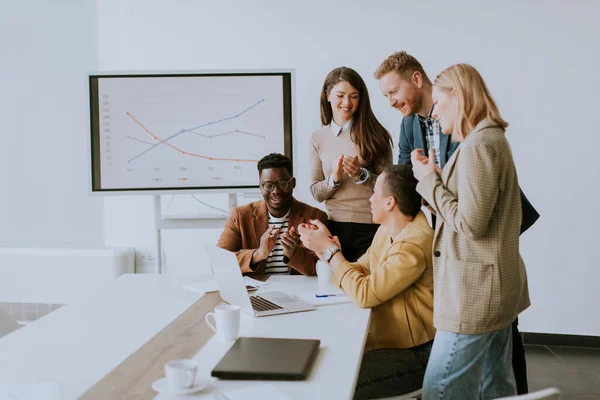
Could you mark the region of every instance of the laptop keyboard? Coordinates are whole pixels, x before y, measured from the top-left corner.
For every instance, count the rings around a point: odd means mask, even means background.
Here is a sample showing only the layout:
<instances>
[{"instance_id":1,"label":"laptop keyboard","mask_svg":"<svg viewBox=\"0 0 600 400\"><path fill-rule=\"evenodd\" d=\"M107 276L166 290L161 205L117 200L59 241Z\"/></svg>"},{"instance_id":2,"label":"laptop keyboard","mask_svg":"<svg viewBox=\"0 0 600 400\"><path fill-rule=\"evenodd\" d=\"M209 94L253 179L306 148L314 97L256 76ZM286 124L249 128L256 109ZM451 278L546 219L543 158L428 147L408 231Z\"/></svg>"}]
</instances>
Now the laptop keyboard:
<instances>
[{"instance_id":1,"label":"laptop keyboard","mask_svg":"<svg viewBox=\"0 0 600 400\"><path fill-rule=\"evenodd\" d=\"M249 296L253 309L258 312L276 310L282 309L284 308L260 296L255 295Z\"/></svg>"}]
</instances>

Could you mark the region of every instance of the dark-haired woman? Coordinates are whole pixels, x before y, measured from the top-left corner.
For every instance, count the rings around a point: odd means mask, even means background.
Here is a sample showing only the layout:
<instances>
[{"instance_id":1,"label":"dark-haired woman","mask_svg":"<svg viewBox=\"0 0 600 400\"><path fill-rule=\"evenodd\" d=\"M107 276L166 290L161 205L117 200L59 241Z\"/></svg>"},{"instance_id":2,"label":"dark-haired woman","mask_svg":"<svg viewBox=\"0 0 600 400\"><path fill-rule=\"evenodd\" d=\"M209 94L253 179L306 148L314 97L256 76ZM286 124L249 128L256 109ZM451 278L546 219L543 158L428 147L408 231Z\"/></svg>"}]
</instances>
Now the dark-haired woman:
<instances>
[{"instance_id":1,"label":"dark-haired woman","mask_svg":"<svg viewBox=\"0 0 600 400\"><path fill-rule=\"evenodd\" d=\"M339 237L344 257L351 262L355 261L367 251L378 228L378 224L373 224L369 202L377 176L382 172L385 167L392 164L392 139L386 129L381 125L372 112L367 88L363 80L357 72L347 67L341 67L333 70L327 75L321 91L320 106L322 127L312 134L311 145L311 192L316 201L325 202L329 218L329 229L333 235Z\"/></svg>"}]
</instances>

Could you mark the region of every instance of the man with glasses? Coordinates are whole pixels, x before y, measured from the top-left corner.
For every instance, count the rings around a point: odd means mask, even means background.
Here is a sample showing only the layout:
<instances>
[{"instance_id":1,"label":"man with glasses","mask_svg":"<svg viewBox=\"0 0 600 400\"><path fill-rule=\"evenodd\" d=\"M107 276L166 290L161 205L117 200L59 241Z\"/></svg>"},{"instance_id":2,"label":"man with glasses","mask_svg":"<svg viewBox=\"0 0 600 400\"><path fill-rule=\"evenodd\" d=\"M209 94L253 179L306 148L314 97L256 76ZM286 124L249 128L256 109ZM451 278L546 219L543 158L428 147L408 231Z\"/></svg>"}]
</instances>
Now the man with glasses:
<instances>
[{"instance_id":1,"label":"man with glasses","mask_svg":"<svg viewBox=\"0 0 600 400\"><path fill-rule=\"evenodd\" d=\"M322 211L296 200L292 195L297 181L292 175L292 161L286 156L276 153L271 153L260 160L257 165L261 192L264 199L234 209L216 246L236 253L242 273L273 274L293 274L316 275L315 266L318 259L314 253L306 249L300 242L297 230L299 224L317 219L326 224L328 216Z\"/></svg>"}]
</instances>

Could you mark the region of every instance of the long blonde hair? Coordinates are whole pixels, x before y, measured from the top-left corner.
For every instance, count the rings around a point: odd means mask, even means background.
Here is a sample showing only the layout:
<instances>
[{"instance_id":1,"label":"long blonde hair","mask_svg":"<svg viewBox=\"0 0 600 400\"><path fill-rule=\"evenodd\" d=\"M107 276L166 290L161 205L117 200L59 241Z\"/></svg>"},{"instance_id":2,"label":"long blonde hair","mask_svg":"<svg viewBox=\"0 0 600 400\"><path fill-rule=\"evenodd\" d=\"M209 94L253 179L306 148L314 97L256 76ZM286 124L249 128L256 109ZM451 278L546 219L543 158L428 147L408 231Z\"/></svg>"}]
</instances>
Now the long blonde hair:
<instances>
[{"instance_id":1,"label":"long blonde hair","mask_svg":"<svg viewBox=\"0 0 600 400\"><path fill-rule=\"evenodd\" d=\"M480 121L487 119L502 128L508 127L508 123L501 117L496 104L479 72L472 66L468 64L455 64L442 71L436 78L433 85L443 90L448 91L454 90L457 97L458 109L457 117L453 128L452 139L454 141L464 140Z\"/></svg>"}]
</instances>

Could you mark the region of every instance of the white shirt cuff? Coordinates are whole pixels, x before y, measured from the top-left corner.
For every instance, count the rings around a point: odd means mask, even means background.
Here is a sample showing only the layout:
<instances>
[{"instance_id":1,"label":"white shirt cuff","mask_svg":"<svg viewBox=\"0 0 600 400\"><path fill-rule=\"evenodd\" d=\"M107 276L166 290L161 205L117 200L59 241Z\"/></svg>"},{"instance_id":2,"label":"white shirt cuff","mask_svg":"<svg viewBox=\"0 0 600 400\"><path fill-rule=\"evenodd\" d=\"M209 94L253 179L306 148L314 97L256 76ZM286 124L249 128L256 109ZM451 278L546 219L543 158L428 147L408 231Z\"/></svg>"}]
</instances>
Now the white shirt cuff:
<instances>
[{"instance_id":1,"label":"white shirt cuff","mask_svg":"<svg viewBox=\"0 0 600 400\"><path fill-rule=\"evenodd\" d=\"M339 187L340 183L338 181L337 186L335 183L333 177L333 175L330 175L328 180L328 184L330 187L335 188Z\"/></svg>"}]
</instances>

